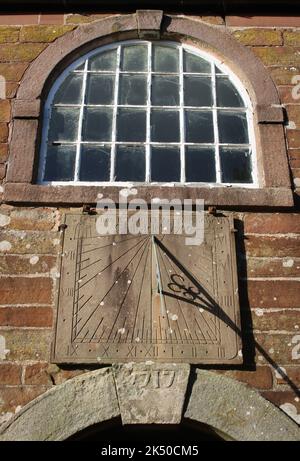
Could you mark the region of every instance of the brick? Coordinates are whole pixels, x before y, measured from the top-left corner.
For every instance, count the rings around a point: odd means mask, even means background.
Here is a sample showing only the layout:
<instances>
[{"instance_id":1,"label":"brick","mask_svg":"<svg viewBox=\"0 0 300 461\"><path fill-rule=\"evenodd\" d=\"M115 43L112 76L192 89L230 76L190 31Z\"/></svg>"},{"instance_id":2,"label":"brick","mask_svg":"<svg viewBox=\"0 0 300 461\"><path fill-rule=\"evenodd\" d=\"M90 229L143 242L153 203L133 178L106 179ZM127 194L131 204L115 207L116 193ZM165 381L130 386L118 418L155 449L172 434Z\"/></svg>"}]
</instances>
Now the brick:
<instances>
[{"instance_id":1,"label":"brick","mask_svg":"<svg viewBox=\"0 0 300 461\"><path fill-rule=\"evenodd\" d=\"M231 15L227 15L226 18L226 25L228 26L249 27L253 27L257 26L262 27L273 27L280 26L291 27L295 27L300 26L300 18L296 16L290 16L286 15L278 16L274 16L270 15L266 16L260 15L261 16L247 15L239 16Z\"/></svg>"},{"instance_id":2,"label":"brick","mask_svg":"<svg viewBox=\"0 0 300 461\"><path fill-rule=\"evenodd\" d=\"M248 235L244 241L245 248L247 256L264 257L300 257L300 236L283 236L281 237Z\"/></svg>"},{"instance_id":3,"label":"brick","mask_svg":"<svg viewBox=\"0 0 300 461\"><path fill-rule=\"evenodd\" d=\"M53 309L46 307L5 307L0 308L0 326L19 327L52 327L53 321Z\"/></svg>"},{"instance_id":4,"label":"brick","mask_svg":"<svg viewBox=\"0 0 300 461\"><path fill-rule=\"evenodd\" d=\"M289 150L289 161L291 168L300 168L300 149L293 149Z\"/></svg>"},{"instance_id":5,"label":"brick","mask_svg":"<svg viewBox=\"0 0 300 461\"><path fill-rule=\"evenodd\" d=\"M295 66L291 65L293 66L277 67L273 67L269 69L270 74L273 79L277 85L288 85L292 84L292 81L293 77L300 74L300 66Z\"/></svg>"},{"instance_id":6,"label":"brick","mask_svg":"<svg viewBox=\"0 0 300 461\"><path fill-rule=\"evenodd\" d=\"M250 307L255 308L299 308L300 306L299 294L300 290L300 282L293 280L250 280L247 282L248 296ZM243 301L245 295L241 292L241 297Z\"/></svg>"},{"instance_id":7,"label":"brick","mask_svg":"<svg viewBox=\"0 0 300 461\"><path fill-rule=\"evenodd\" d=\"M244 217L244 230L245 234L251 233L266 234L289 233L300 233L300 213L265 213L261 214L257 213L247 213Z\"/></svg>"},{"instance_id":8,"label":"brick","mask_svg":"<svg viewBox=\"0 0 300 461\"><path fill-rule=\"evenodd\" d=\"M0 163L2 163L6 161L8 157L8 144L0 144Z\"/></svg>"},{"instance_id":9,"label":"brick","mask_svg":"<svg viewBox=\"0 0 300 461\"><path fill-rule=\"evenodd\" d=\"M29 64L30 63L0 63L0 75L4 76L7 82L19 82L21 79L23 75Z\"/></svg>"},{"instance_id":10,"label":"brick","mask_svg":"<svg viewBox=\"0 0 300 461\"><path fill-rule=\"evenodd\" d=\"M275 45L283 45L282 33L278 30L262 29L257 29L249 29L237 30L233 31L233 36L240 42L245 45L258 46L262 46L266 45L270 46Z\"/></svg>"},{"instance_id":11,"label":"brick","mask_svg":"<svg viewBox=\"0 0 300 461\"><path fill-rule=\"evenodd\" d=\"M51 304L52 296L52 279L44 277L29 278L23 277L0 277L0 303L2 304Z\"/></svg>"},{"instance_id":12,"label":"brick","mask_svg":"<svg viewBox=\"0 0 300 461\"><path fill-rule=\"evenodd\" d=\"M296 126L297 129L300 129L300 104L295 104L295 100L293 105L287 105L286 108L287 113L289 122L294 122Z\"/></svg>"},{"instance_id":13,"label":"brick","mask_svg":"<svg viewBox=\"0 0 300 461\"><path fill-rule=\"evenodd\" d=\"M34 42L43 43L52 42L57 38L74 29L75 26L44 26L38 25L40 26L25 26L21 29L20 38L20 42L28 42L32 43Z\"/></svg>"},{"instance_id":14,"label":"brick","mask_svg":"<svg viewBox=\"0 0 300 461\"><path fill-rule=\"evenodd\" d=\"M14 43L18 41L19 37L19 32L20 28L16 27L6 27L0 26L0 43Z\"/></svg>"},{"instance_id":15,"label":"brick","mask_svg":"<svg viewBox=\"0 0 300 461\"><path fill-rule=\"evenodd\" d=\"M9 122L11 117L11 105L9 100L0 100L0 122Z\"/></svg>"},{"instance_id":16,"label":"brick","mask_svg":"<svg viewBox=\"0 0 300 461\"><path fill-rule=\"evenodd\" d=\"M257 389L271 389L273 384L273 377L272 372L270 367L266 366L258 366L255 371L217 371L223 374L228 377L242 382L248 384L248 385Z\"/></svg>"},{"instance_id":17,"label":"brick","mask_svg":"<svg viewBox=\"0 0 300 461\"><path fill-rule=\"evenodd\" d=\"M66 381L82 374L89 371L88 369L72 370L65 370L57 369L59 370L52 373L51 372L51 376L56 386L57 385L61 384Z\"/></svg>"},{"instance_id":18,"label":"brick","mask_svg":"<svg viewBox=\"0 0 300 461\"><path fill-rule=\"evenodd\" d=\"M266 361L273 361L276 365L280 364L281 366L290 365L297 365L299 362L299 360L297 361L292 358L292 351L296 345L292 343L293 335L283 334L255 334L256 346L256 362L263 364ZM266 353L267 358L260 359L263 355L261 349Z\"/></svg>"},{"instance_id":19,"label":"brick","mask_svg":"<svg viewBox=\"0 0 300 461\"><path fill-rule=\"evenodd\" d=\"M32 387L24 386L20 386L18 387L0 387L0 413L10 412L14 413L18 407L19 409L40 395L48 390L50 386L36 386Z\"/></svg>"},{"instance_id":20,"label":"brick","mask_svg":"<svg viewBox=\"0 0 300 461\"><path fill-rule=\"evenodd\" d=\"M28 360L35 361L39 360L44 361L48 361L49 359L51 346L52 330L46 330L40 329L36 330L32 329L14 329L4 330L0 329L0 335L4 337L6 342L6 348L10 351L7 355L7 360L16 361L21 361Z\"/></svg>"},{"instance_id":21,"label":"brick","mask_svg":"<svg viewBox=\"0 0 300 461\"><path fill-rule=\"evenodd\" d=\"M19 87L19 83L11 82L7 82L6 85L6 98L11 99L15 98L17 91Z\"/></svg>"},{"instance_id":22,"label":"brick","mask_svg":"<svg viewBox=\"0 0 300 461\"><path fill-rule=\"evenodd\" d=\"M300 31L284 31L283 34L284 44L287 45L291 46L295 46L299 47L300 45Z\"/></svg>"},{"instance_id":23,"label":"brick","mask_svg":"<svg viewBox=\"0 0 300 461\"><path fill-rule=\"evenodd\" d=\"M20 365L15 364L11 363L0 363L0 385L17 385L21 384L21 369Z\"/></svg>"},{"instance_id":24,"label":"brick","mask_svg":"<svg viewBox=\"0 0 300 461\"><path fill-rule=\"evenodd\" d=\"M295 367L290 366L286 366L283 371L292 382L299 388L300 388L300 367L298 366L293 366ZM279 384L286 384L286 380L282 377L279 376L281 375L275 375L276 382Z\"/></svg>"},{"instance_id":25,"label":"brick","mask_svg":"<svg viewBox=\"0 0 300 461\"><path fill-rule=\"evenodd\" d=\"M0 164L0 180L3 180L5 178L6 174L6 170L7 168L5 164Z\"/></svg>"},{"instance_id":26,"label":"brick","mask_svg":"<svg viewBox=\"0 0 300 461\"><path fill-rule=\"evenodd\" d=\"M12 44L0 45L0 62L30 62L33 60L45 49L46 45L42 44L23 43L21 44Z\"/></svg>"},{"instance_id":27,"label":"brick","mask_svg":"<svg viewBox=\"0 0 300 461\"><path fill-rule=\"evenodd\" d=\"M39 15L37 14L10 14L6 15L2 14L0 16L0 24L11 25L35 24L38 24L39 20Z\"/></svg>"},{"instance_id":28,"label":"brick","mask_svg":"<svg viewBox=\"0 0 300 461\"><path fill-rule=\"evenodd\" d=\"M266 391L262 393L263 397L265 398L279 407L287 403L294 405L299 414L300 410L300 401L299 396L297 396L295 392L289 391L284 391L278 390L280 391Z\"/></svg>"},{"instance_id":29,"label":"brick","mask_svg":"<svg viewBox=\"0 0 300 461\"><path fill-rule=\"evenodd\" d=\"M246 270L239 272L244 277L300 277L300 258L289 257L287 258L264 258L248 257L245 262L246 266ZM1 268L1 261L0 266Z\"/></svg>"},{"instance_id":30,"label":"brick","mask_svg":"<svg viewBox=\"0 0 300 461\"><path fill-rule=\"evenodd\" d=\"M300 310L283 309L279 311L265 310L258 309L251 311L252 317L252 326L254 330L261 331L287 331L296 334L300 329Z\"/></svg>"},{"instance_id":31,"label":"brick","mask_svg":"<svg viewBox=\"0 0 300 461\"><path fill-rule=\"evenodd\" d=\"M26 366L25 375L25 384L30 385L51 385L52 383L51 377L48 371L49 366L47 362L46 363L42 363L38 362L38 363Z\"/></svg>"},{"instance_id":32,"label":"brick","mask_svg":"<svg viewBox=\"0 0 300 461\"><path fill-rule=\"evenodd\" d=\"M39 20L39 24L63 24L64 22L64 14L46 14L42 13L40 16Z\"/></svg>"},{"instance_id":33,"label":"brick","mask_svg":"<svg viewBox=\"0 0 300 461\"><path fill-rule=\"evenodd\" d=\"M43 273L47 273L56 267L57 261L56 257L52 256L42 256L30 255L26 256L8 255L0 256L0 273L3 275L18 275Z\"/></svg>"},{"instance_id":34,"label":"brick","mask_svg":"<svg viewBox=\"0 0 300 461\"><path fill-rule=\"evenodd\" d=\"M300 65L300 56L295 48L283 46L281 47L252 47L252 49L257 56L262 60L265 65L276 65L289 66L287 65L295 66Z\"/></svg>"},{"instance_id":35,"label":"brick","mask_svg":"<svg viewBox=\"0 0 300 461\"><path fill-rule=\"evenodd\" d=\"M289 148L300 148L300 130L288 130L287 133L287 139Z\"/></svg>"},{"instance_id":36,"label":"brick","mask_svg":"<svg viewBox=\"0 0 300 461\"><path fill-rule=\"evenodd\" d=\"M57 254L60 248L59 241L60 236L58 233L50 232L40 232L40 233L28 231L18 231L2 230L0 233L0 254L4 252L6 253L21 254ZM4 249L1 250L1 242L8 242L9 245L5 244Z\"/></svg>"},{"instance_id":37,"label":"brick","mask_svg":"<svg viewBox=\"0 0 300 461\"><path fill-rule=\"evenodd\" d=\"M282 104L295 104L296 101L295 100L293 96L293 91L294 85L283 85L278 87L280 98ZM298 106L299 111L300 110L300 106Z\"/></svg>"},{"instance_id":38,"label":"brick","mask_svg":"<svg viewBox=\"0 0 300 461\"><path fill-rule=\"evenodd\" d=\"M0 123L0 143L6 143L8 139L8 127L7 123Z\"/></svg>"},{"instance_id":39,"label":"brick","mask_svg":"<svg viewBox=\"0 0 300 461\"><path fill-rule=\"evenodd\" d=\"M17 230L28 230L43 231L52 230L55 225L55 220L56 214L55 210L39 207L41 208L36 209L32 208L17 208L13 210L10 214L10 220L9 224L6 228ZM1 214L1 207L0 212Z\"/></svg>"}]
</instances>

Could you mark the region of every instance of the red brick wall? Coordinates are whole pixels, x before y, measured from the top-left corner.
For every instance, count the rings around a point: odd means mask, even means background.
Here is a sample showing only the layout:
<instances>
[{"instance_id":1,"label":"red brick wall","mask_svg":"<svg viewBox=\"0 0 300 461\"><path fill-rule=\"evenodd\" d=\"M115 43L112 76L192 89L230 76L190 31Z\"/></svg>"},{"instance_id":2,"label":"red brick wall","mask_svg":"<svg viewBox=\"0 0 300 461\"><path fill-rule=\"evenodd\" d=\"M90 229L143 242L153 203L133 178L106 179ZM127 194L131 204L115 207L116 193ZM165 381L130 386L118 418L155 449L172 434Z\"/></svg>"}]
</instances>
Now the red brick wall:
<instances>
[{"instance_id":1,"label":"red brick wall","mask_svg":"<svg viewBox=\"0 0 300 461\"><path fill-rule=\"evenodd\" d=\"M61 368L49 363L50 348L55 314L55 295L58 283L58 268L60 245L58 227L64 210L55 208L16 206L1 204L0 209L0 421L6 419L29 401L52 386L83 372L75 367ZM300 414L300 402L296 392L300 385L300 320L300 215L296 208L288 212L234 212L239 232L237 236L241 307L243 324L245 353L245 366L238 370L217 370L258 389L267 398L279 406L290 402ZM300 101L292 98L292 77L300 74L300 18L290 17L275 18L267 17L210 17L200 18L230 31L238 41L252 48L268 68L276 84L289 119L289 124L286 129L290 167L296 191L300 193ZM93 21L104 15L67 14L69 15L0 15L0 72L7 80L7 100L0 100L0 198L5 179L6 166L9 159L9 124L11 115L10 102L14 98L20 81L27 67L49 43L83 22ZM281 368L285 379L275 370Z\"/></svg>"}]
</instances>

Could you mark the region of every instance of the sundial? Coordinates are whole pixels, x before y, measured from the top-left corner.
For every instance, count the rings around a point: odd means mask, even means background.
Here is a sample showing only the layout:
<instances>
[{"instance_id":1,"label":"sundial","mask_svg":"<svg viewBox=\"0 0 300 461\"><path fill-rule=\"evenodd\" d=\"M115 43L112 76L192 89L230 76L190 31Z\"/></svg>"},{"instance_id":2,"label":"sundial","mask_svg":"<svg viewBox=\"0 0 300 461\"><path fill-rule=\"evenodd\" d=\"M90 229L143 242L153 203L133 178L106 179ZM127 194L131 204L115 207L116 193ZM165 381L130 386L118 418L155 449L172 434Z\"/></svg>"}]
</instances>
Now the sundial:
<instances>
[{"instance_id":1,"label":"sundial","mask_svg":"<svg viewBox=\"0 0 300 461\"><path fill-rule=\"evenodd\" d=\"M56 331L53 347L52 360L57 363L98 363L129 362L150 360L156 362L216 363L241 363L240 323L235 248L232 219L205 214L204 241L201 245L186 245L186 234L132 235L128 234L98 235L96 228L97 215L77 214L66 214L65 221Z\"/></svg>"}]
</instances>

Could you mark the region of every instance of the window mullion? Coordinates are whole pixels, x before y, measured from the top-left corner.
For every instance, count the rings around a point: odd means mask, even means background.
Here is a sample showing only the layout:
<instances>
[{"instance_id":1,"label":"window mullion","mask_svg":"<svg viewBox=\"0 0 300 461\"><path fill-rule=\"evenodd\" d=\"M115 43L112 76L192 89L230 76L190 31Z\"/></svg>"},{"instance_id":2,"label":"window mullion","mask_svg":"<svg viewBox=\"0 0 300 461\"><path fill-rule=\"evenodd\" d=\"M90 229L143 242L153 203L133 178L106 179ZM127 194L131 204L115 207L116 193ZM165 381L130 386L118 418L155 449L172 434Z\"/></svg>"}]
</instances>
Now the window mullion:
<instances>
[{"instance_id":1,"label":"window mullion","mask_svg":"<svg viewBox=\"0 0 300 461\"><path fill-rule=\"evenodd\" d=\"M212 80L213 110L213 121L214 129L215 151L215 158L216 178L216 183L221 183L221 176L220 153L219 134L218 125L217 102L216 81L215 66L213 62L211 64L211 70L212 74L211 76Z\"/></svg>"},{"instance_id":2,"label":"window mullion","mask_svg":"<svg viewBox=\"0 0 300 461\"><path fill-rule=\"evenodd\" d=\"M180 179L181 183L185 183L186 179L185 168L185 128L184 105L184 90L183 57L183 48L181 45L179 48L179 85L180 107L179 111L180 121L180 139L181 143L180 148L180 156L181 172Z\"/></svg>"},{"instance_id":3,"label":"window mullion","mask_svg":"<svg viewBox=\"0 0 300 461\"><path fill-rule=\"evenodd\" d=\"M75 169L74 177L74 181L76 182L80 180L80 164L81 148L82 134L84 117L85 103L87 80L88 60L89 62L88 58L85 62L83 77L82 89L80 109L79 113L78 132L76 146Z\"/></svg>"},{"instance_id":4,"label":"window mullion","mask_svg":"<svg viewBox=\"0 0 300 461\"><path fill-rule=\"evenodd\" d=\"M121 67L121 46L118 46L117 51L117 56L116 73L115 78L114 101L113 113L112 126L112 141L111 154L110 181L113 182L115 175L115 166L116 146L117 124L118 105L119 89L120 65Z\"/></svg>"},{"instance_id":5,"label":"window mullion","mask_svg":"<svg viewBox=\"0 0 300 461\"><path fill-rule=\"evenodd\" d=\"M150 144L151 136L151 97L152 75L152 42L148 42L148 64L147 87L147 99L146 130L146 144L145 148L146 162L146 177L145 179L146 183L150 183L151 173L151 164L150 160L151 154L151 148Z\"/></svg>"}]
</instances>

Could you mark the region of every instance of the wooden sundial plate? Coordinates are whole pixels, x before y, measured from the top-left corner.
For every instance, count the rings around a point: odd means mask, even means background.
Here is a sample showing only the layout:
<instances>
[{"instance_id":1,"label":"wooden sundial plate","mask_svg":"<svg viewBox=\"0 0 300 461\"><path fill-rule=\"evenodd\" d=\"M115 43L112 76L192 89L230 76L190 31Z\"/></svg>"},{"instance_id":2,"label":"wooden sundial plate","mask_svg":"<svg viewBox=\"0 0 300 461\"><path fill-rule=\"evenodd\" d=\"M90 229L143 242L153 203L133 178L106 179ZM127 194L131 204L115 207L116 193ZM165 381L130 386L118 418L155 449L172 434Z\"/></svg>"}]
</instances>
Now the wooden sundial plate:
<instances>
[{"instance_id":1,"label":"wooden sundial plate","mask_svg":"<svg viewBox=\"0 0 300 461\"><path fill-rule=\"evenodd\" d=\"M170 362L235 364L242 363L238 292L235 247L232 218L205 215L204 242L198 246L186 246L186 235L117 235L100 236L96 230L96 215L68 214L64 217L66 226L64 235L56 330L51 360L56 363L104 363L143 361Z\"/></svg>"}]
</instances>

